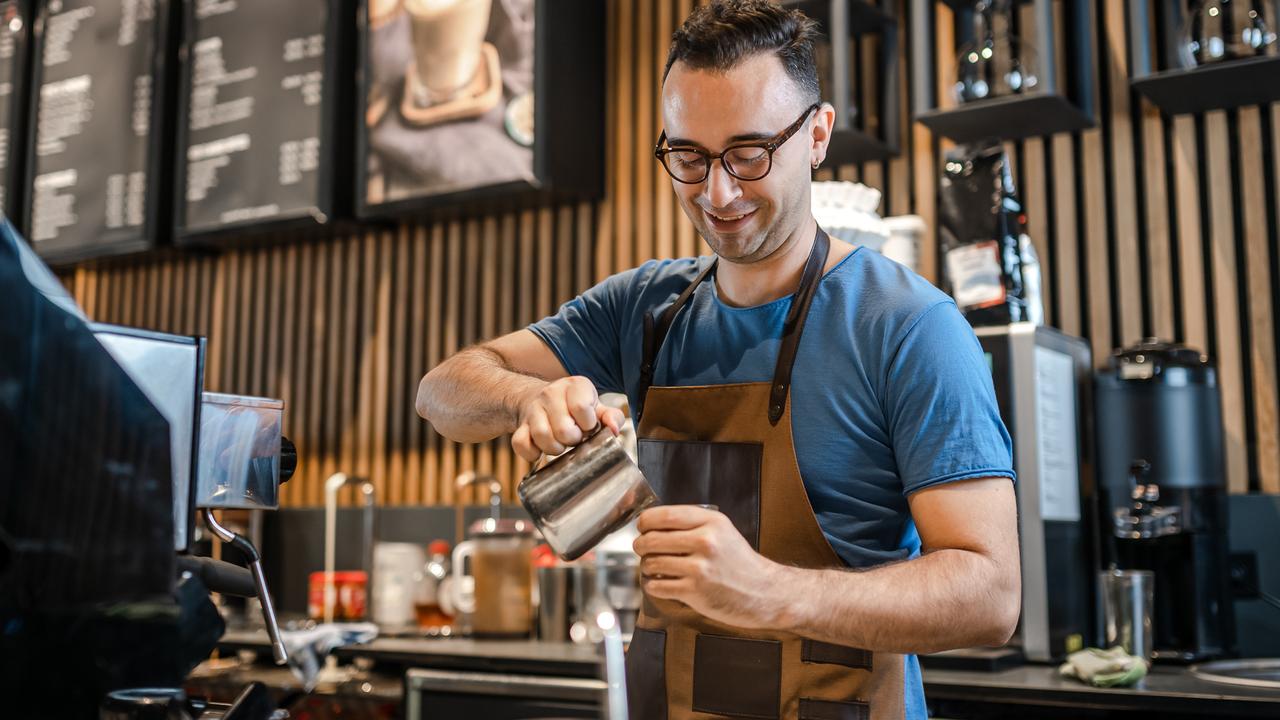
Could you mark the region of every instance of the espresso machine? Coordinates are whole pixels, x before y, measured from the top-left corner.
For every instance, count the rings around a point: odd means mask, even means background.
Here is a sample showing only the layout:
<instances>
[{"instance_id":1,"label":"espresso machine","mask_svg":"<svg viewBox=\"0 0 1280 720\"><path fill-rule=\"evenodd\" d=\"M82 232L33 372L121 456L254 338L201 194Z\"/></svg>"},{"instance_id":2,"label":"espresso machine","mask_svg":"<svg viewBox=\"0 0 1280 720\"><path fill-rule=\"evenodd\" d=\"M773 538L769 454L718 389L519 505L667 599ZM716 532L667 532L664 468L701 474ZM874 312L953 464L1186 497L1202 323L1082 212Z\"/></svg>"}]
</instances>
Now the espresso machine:
<instances>
[{"instance_id":1,"label":"espresso machine","mask_svg":"<svg viewBox=\"0 0 1280 720\"><path fill-rule=\"evenodd\" d=\"M284 403L276 399L202 391L204 338L168 334L117 326L94 324L90 327L99 341L169 422L171 442L172 474L175 526L176 571L181 582L193 578L210 591L257 600L276 664L282 665L289 661L258 550L250 539L222 525L215 510L276 510L279 485L292 477L298 459L293 443L282 434ZM160 701L173 718L213 716L250 719L270 716L277 710L264 686L254 682L230 707L208 708L208 704L185 698L179 688L124 688L108 692L100 708L100 720L134 720L146 717ZM238 551L246 567L188 553L180 538L193 539L194 532L180 529L192 513L198 514L208 533Z\"/></svg>"},{"instance_id":2,"label":"espresso machine","mask_svg":"<svg viewBox=\"0 0 1280 720\"><path fill-rule=\"evenodd\" d=\"M198 717L212 710L224 718L268 718L277 709L261 683L250 683L234 705L214 707L184 696L180 688L187 674L214 649L226 626L209 596L210 591L260 598L278 663L285 657L255 548L248 540L222 528L212 510L229 507L274 507L277 486L291 474L295 453L280 433L281 404L249 398L206 397L203 391L203 340L90 323L64 288L7 221L0 219L0 412L0 628L0 716L20 718L151 717L161 708L164 717ZM249 558L248 568L189 554L197 511L204 514L206 526Z\"/></svg>"},{"instance_id":3,"label":"espresso machine","mask_svg":"<svg viewBox=\"0 0 1280 720\"><path fill-rule=\"evenodd\" d=\"M1154 573L1152 630L1155 660L1190 662L1235 654L1235 639L1228 559L1228 501L1224 469L1221 407L1215 367L1200 351L1150 338L1134 346L1117 350L1096 378L1098 466L1101 503L1100 529L1109 564L1123 570L1146 570Z\"/></svg>"}]
</instances>

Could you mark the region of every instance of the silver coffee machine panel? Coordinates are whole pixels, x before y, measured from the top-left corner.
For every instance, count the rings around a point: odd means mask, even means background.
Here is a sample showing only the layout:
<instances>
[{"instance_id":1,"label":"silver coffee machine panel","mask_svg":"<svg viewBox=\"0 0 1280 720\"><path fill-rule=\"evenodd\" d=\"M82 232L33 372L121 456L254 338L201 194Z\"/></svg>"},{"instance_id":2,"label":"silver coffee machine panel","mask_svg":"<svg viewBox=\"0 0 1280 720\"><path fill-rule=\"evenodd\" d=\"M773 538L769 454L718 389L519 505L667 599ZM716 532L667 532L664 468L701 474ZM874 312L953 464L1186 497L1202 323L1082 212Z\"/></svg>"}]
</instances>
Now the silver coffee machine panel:
<instances>
[{"instance_id":1,"label":"silver coffee machine panel","mask_svg":"<svg viewBox=\"0 0 1280 720\"><path fill-rule=\"evenodd\" d=\"M999 409L1013 440L1022 570L1023 595L1019 632L1024 655L1031 661L1054 661L1092 642L1094 544L1091 539L1092 468L1089 449L1088 405L1091 401L1091 355L1087 341L1027 322L1000 326L974 328L991 368Z\"/></svg>"},{"instance_id":2,"label":"silver coffee machine panel","mask_svg":"<svg viewBox=\"0 0 1280 720\"><path fill-rule=\"evenodd\" d=\"M278 489L281 479L282 434L281 429L284 404L281 400L205 392L200 417L199 468L196 490L196 507L203 508L277 509L278 505Z\"/></svg>"}]
</instances>

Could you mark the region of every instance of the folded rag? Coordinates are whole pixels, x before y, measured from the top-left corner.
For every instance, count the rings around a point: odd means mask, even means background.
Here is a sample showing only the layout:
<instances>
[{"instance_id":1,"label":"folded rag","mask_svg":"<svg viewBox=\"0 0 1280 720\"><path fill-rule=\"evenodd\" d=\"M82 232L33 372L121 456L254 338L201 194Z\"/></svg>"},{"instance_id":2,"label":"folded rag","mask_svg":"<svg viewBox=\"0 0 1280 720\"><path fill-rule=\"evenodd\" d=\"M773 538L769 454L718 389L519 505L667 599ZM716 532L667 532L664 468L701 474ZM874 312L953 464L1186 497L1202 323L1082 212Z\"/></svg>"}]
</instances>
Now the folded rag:
<instances>
[{"instance_id":1,"label":"folded rag","mask_svg":"<svg viewBox=\"0 0 1280 720\"><path fill-rule=\"evenodd\" d=\"M372 623L335 623L333 624L321 624L311 629L288 631L281 631L281 638L288 652L290 668L303 684L308 692L314 689L320 669L320 660L335 648L355 644L367 643L377 637L377 626Z\"/></svg>"},{"instance_id":2,"label":"folded rag","mask_svg":"<svg viewBox=\"0 0 1280 720\"><path fill-rule=\"evenodd\" d=\"M1142 658L1128 654L1122 647L1118 646L1107 650L1095 648L1087 648L1069 655L1066 662L1059 667L1059 673L1066 677L1073 677L1097 687L1118 687L1132 685L1144 677L1148 670L1148 662Z\"/></svg>"}]
</instances>

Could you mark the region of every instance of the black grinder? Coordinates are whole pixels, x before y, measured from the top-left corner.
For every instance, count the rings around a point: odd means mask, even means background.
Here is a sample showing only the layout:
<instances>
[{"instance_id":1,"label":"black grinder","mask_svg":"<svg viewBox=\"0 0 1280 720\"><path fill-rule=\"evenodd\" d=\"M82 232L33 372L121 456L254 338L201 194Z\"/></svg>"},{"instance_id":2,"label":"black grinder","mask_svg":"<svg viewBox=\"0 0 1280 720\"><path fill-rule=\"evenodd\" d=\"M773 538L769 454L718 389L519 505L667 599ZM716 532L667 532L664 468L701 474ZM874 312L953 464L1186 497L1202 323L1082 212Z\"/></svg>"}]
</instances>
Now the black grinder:
<instances>
[{"instance_id":1,"label":"black grinder","mask_svg":"<svg viewBox=\"0 0 1280 720\"><path fill-rule=\"evenodd\" d=\"M1096 385L1096 417L1102 546L1109 549L1107 562L1127 570L1149 570L1154 572L1153 638L1156 659L1187 662L1235 654L1235 632L1229 581L1227 500L1220 398L1215 367L1200 351L1151 339L1113 353L1106 369L1098 373Z\"/></svg>"}]
</instances>

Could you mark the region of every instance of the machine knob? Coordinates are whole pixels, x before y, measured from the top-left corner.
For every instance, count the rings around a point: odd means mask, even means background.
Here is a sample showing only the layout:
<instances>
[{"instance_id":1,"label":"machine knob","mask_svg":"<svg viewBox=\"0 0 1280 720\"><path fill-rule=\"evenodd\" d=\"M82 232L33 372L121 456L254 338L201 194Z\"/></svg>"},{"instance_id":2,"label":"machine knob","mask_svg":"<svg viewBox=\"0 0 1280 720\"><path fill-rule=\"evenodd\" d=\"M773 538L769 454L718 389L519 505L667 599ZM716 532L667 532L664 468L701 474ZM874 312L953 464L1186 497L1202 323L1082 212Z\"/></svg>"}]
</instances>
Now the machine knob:
<instances>
[{"instance_id":1,"label":"machine knob","mask_svg":"<svg viewBox=\"0 0 1280 720\"><path fill-rule=\"evenodd\" d=\"M296 445L289 439L282 435L281 439L279 479L280 484L283 484L289 480L297 469L297 454Z\"/></svg>"}]
</instances>

